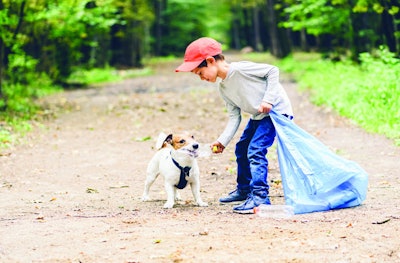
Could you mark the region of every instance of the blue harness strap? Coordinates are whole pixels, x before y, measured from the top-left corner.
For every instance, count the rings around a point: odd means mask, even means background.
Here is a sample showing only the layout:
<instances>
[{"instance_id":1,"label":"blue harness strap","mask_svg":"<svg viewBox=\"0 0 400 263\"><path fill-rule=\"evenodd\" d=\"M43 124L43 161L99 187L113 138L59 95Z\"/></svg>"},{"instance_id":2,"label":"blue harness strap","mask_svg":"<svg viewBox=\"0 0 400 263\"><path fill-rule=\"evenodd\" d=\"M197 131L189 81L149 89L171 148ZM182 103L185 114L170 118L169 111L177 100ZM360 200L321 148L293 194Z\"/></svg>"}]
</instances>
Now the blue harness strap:
<instances>
[{"instance_id":1,"label":"blue harness strap","mask_svg":"<svg viewBox=\"0 0 400 263\"><path fill-rule=\"evenodd\" d=\"M190 177L189 176L189 174L191 167L185 166L187 167L182 167L172 158L173 163L180 169L180 177L179 182L175 187L179 189L182 189L186 187L188 180L187 182L186 176Z\"/></svg>"}]
</instances>

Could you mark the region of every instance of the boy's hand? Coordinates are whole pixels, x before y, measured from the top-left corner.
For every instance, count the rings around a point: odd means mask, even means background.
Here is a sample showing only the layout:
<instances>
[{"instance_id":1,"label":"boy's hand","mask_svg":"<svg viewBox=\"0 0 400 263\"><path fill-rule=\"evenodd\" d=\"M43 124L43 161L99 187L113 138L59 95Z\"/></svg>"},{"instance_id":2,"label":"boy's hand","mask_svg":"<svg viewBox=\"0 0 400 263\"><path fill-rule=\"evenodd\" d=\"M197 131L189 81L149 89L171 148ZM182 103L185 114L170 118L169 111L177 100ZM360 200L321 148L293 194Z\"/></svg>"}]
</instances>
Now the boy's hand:
<instances>
[{"instance_id":1,"label":"boy's hand","mask_svg":"<svg viewBox=\"0 0 400 263\"><path fill-rule=\"evenodd\" d=\"M212 150L213 153L221 153L223 152L225 148L220 142L216 141L217 142L212 143L210 146Z\"/></svg>"},{"instance_id":2,"label":"boy's hand","mask_svg":"<svg viewBox=\"0 0 400 263\"><path fill-rule=\"evenodd\" d=\"M258 112L263 113L269 113L271 110L273 106L273 105L267 102L263 101L262 101L258 109Z\"/></svg>"}]
</instances>

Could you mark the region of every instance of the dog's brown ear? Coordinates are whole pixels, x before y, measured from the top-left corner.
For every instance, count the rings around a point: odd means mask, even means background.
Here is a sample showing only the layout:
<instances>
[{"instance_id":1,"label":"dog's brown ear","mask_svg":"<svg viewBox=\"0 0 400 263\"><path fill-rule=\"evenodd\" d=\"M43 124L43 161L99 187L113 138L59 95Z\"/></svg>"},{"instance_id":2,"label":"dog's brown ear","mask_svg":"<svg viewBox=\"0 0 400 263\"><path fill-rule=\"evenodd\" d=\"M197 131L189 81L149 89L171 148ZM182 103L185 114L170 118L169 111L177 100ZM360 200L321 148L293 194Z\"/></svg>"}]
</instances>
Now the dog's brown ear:
<instances>
[{"instance_id":1,"label":"dog's brown ear","mask_svg":"<svg viewBox=\"0 0 400 263\"><path fill-rule=\"evenodd\" d=\"M156 149L158 150L165 147L169 144L172 144L172 134L171 134L167 136L165 133L161 132L158 137L156 144Z\"/></svg>"},{"instance_id":2,"label":"dog's brown ear","mask_svg":"<svg viewBox=\"0 0 400 263\"><path fill-rule=\"evenodd\" d=\"M169 134L166 138L164 142L165 142L172 145L173 141L172 142L173 136L173 134Z\"/></svg>"}]
</instances>

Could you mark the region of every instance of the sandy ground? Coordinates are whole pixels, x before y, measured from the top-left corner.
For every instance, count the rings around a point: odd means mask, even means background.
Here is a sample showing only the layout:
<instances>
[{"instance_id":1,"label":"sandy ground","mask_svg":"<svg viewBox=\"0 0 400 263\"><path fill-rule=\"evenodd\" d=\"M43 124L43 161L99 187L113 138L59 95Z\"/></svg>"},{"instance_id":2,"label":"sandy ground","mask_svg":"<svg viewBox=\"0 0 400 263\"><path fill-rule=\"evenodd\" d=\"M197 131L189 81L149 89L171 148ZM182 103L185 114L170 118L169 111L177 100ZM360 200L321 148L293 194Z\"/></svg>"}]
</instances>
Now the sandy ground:
<instances>
[{"instance_id":1,"label":"sandy ground","mask_svg":"<svg viewBox=\"0 0 400 263\"><path fill-rule=\"evenodd\" d=\"M158 178L151 190L152 202L141 202L146 166L155 151L155 140L159 132L170 133L189 130L202 144L215 140L226 124L227 116L214 84L202 82L191 74L172 72L177 63L160 63L155 75L94 88L67 92L45 99L56 117L43 122L18 145L2 151L0 157L0 262L400 262L400 179L398 170L400 151L393 142L381 136L367 133L347 120L326 109L312 106L306 94L298 92L294 83L282 80L294 106L297 124L315 136L337 153L360 164L369 173L369 186L366 200L362 205L354 208L298 215L285 219L269 219L251 215L233 214L231 205L219 205L218 199L235 188L234 144L242 130L223 154L199 159L201 174L201 193L203 200L209 203L208 207L195 207L189 187L181 190L182 200L171 210L162 209L166 197L162 178ZM283 204L284 200L275 147L269 153L270 164L271 200L274 204Z\"/></svg>"}]
</instances>

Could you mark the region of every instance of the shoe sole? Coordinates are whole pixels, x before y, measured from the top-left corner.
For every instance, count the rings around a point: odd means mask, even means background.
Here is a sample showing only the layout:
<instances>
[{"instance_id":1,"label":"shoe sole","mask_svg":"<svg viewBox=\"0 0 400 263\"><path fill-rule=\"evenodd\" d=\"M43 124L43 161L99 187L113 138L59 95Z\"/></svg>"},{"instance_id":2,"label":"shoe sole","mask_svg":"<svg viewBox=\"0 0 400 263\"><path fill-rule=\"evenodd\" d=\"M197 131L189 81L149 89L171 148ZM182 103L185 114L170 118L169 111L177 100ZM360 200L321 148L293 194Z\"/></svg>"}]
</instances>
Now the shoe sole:
<instances>
[{"instance_id":1,"label":"shoe sole","mask_svg":"<svg viewBox=\"0 0 400 263\"><path fill-rule=\"evenodd\" d=\"M233 210L234 213L245 214L254 214L254 210L252 209L250 210Z\"/></svg>"},{"instance_id":2,"label":"shoe sole","mask_svg":"<svg viewBox=\"0 0 400 263\"><path fill-rule=\"evenodd\" d=\"M243 202L244 201L246 200L236 200L238 201L223 202L219 201L219 203L225 205L234 204L238 204Z\"/></svg>"}]
</instances>

